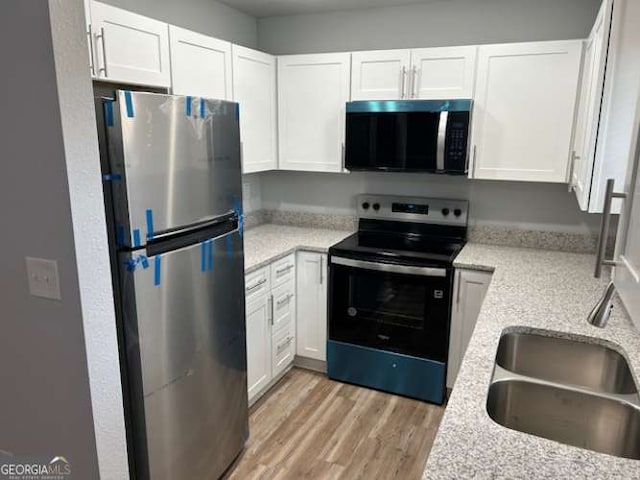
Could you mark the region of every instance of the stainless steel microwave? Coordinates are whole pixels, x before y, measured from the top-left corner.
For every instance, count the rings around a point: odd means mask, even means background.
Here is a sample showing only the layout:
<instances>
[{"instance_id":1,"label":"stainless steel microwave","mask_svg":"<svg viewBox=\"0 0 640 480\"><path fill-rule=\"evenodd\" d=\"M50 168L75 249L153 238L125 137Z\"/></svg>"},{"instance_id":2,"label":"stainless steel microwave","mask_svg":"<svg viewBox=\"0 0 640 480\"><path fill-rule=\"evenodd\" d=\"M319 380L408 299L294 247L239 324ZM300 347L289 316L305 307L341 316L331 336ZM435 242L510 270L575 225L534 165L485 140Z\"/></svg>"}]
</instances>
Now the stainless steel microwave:
<instances>
[{"instance_id":1,"label":"stainless steel microwave","mask_svg":"<svg viewBox=\"0 0 640 480\"><path fill-rule=\"evenodd\" d=\"M454 174L465 174L468 168L469 146L469 135L472 104L472 100L413 100L409 101L359 101L346 103L346 114L345 168L352 171L431 172Z\"/></svg>"}]
</instances>

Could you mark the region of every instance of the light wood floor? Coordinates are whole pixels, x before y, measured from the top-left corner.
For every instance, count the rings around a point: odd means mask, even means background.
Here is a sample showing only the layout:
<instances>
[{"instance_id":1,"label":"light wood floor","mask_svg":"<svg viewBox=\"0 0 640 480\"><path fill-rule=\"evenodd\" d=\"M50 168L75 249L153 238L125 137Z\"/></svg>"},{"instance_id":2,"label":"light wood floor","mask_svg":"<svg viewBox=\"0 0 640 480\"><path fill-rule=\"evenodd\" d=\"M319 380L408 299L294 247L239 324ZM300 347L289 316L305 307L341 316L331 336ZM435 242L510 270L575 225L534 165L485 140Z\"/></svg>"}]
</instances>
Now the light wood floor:
<instances>
[{"instance_id":1,"label":"light wood floor","mask_svg":"<svg viewBox=\"0 0 640 480\"><path fill-rule=\"evenodd\" d=\"M442 416L444 408L418 401L333 381L320 374L294 368L250 410L250 438L244 452L228 475L229 480L270 479L317 479L338 480L374 479L378 480L391 479L411 480L420 478Z\"/></svg>"}]
</instances>

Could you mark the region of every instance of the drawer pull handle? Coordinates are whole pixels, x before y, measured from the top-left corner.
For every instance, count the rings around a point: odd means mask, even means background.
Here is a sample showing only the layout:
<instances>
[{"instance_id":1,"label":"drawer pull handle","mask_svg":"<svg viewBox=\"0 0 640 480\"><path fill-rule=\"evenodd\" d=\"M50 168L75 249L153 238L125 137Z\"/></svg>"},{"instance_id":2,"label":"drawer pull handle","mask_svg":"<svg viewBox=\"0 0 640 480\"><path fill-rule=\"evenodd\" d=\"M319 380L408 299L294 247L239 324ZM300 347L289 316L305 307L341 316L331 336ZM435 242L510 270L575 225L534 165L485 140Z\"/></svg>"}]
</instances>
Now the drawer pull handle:
<instances>
[{"instance_id":1,"label":"drawer pull handle","mask_svg":"<svg viewBox=\"0 0 640 480\"><path fill-rule=\"evenodd\" d=\"M293 294L289 293L286 297L282 299L277 302L277 308L279 308L283 305L289 303L289 302L293 296Z\"/></svg>"},{"instance_id":2,"label":"drawer pull handle","mask_svg":"<svg viewBox=\"0 0 640 480\"><path fill-rule=\"evenodd\" d=\"M288 265L280 269L276 270L276 275L279 276L287 272L293 268L293 266L292 264L288 264Z\"/></svg>"},{"instance_id":3,"label":"drawer pull handle","mask_svg":"<svg viewBox=\"0 0 640 480\"><path fill-rule=\"evenodd\" d=\"M284 342L280 343L277 348L277 353L279 354L288 347L291 342L293 339L294 338L290 336L286 338Z\"/></svg>"},{"instance_id":4,"label":"drawer pull handle","mask_svg":"<svg viewBox=\"0 0 640 480\"><path fill-rule=\"evenodd\" d=\"M249 287L246 287L246 292L250 292L265 284L267 282L267 278L263 278L255 284Z\"/></svg>"}]
</instances>

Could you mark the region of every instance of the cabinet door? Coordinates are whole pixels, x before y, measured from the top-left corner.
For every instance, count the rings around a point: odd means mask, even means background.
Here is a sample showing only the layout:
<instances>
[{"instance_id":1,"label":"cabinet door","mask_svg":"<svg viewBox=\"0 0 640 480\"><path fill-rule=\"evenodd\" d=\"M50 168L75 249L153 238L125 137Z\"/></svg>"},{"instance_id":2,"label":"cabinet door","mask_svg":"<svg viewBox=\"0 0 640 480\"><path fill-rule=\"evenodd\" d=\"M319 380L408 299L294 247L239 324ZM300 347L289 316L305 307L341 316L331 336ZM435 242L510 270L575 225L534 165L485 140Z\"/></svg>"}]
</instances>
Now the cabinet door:
<instances>
[{"instance_id":1,"label":"cabinet door","mask_svg":"<svg viewBox=\"0 0 640 480\"><path fill-rule=\"evenodd\" d=\"M240 119L242 150L242 161L243 173L249 173L277 169L277 104L276 81L276 61L274 56L239 46L233 45L232 49L233 57L233 99L240 104Z\"/></svg>"},{"instance_id":2,"label":"cabinet door","mask_svg":"<svg viewBox=\"0 0 640 480\"><path fill-rule=\"evenodd\" d=\"M410 50L386 50L382 51L352 52L351 87L351 100L400 99L409 98L409 92L408 77L410 65Z\"/></svg>"},{"instance_id":3,"label":"cabinet door","mask_svg":"<svg viewBox=\"0 0 640 480\"><path fill-rule=\"evenodd\" d=\"M455 296L452 303L452 310L450 332L450 340L447 376L447 387L452 388L471 337L491 279L491 273L457 269L455 277L454 292Z\"/></svg>"},{"instance_id":4,"label":"cabinet door","mask_svg":"<svg viewBox=\"0 0 640 480\"><path fill-rule=\"evenodd\" d=\"M411 53L411 97L422 99L444 99L473 98L473 94L476 66L477 46L463 46L461 47L453 47L414 49Z\"/></svg>"},{"instance_id":5,"label":"cabinet door","mask_svg":"<svg viewBox=\"0 0 640 480\"><path fill-rule=\"evenodd\" d=\"M97 78L126 83L166 87L170 87L170 70L168 28L168 24L98 2L91 2L91 15L94 49L96 53L94 59Z\"/></svg>"},{"instance_id":6,"label":"cabinet door","mask_svg":"<svg viewBox=\"0 0 640 480\"><path fill-rule=\"evenodd\" d=\"M231 49L230 43L177 27L170 25L170 39L172 70L172 89L174 94L183 95L189 95L214 99L231 100L232 96Z\"/></svg>"},{"instance_id":7,"label":"cabinet door","mask_svg":"<svg viewBox=\"0 0 640 480\"><path fill-rule=\"evenodd\" d=\"M614 274L614 283L621 299L636 326L640 329L640 173L640 96L636 105L634 127L635 136L630 149L633 153L630 158L626 176L625 187L626 196L624 209L619 222L616 252L617 265Z\"/></svg>"},{"instance_id":8,"label":"cabinet door","mask_svg":"<svg viewBox=\"0 0 640 480\"><path fill-rule=\"evenodd\" d=\"M612 4L612 0L604 0L591 33L585 44L582 78L579 98L578 113L576 119L572 155L571 182L581 209L589 210L596 147L606 68Z\"/></svg>"},{"instance_id":9,"label":"cabinet door","mask_svg":"<svg viewBox=\"0 0 640 480\"><path fill-rule=\"evenodd\" d=\"M327 256L323 254L307 252L299 252L297 259L297 343L296 352L298 356L326 361L327 321Z\"/></svg>"},{"instance_id":10,"label":"cabinet door","mask_svg":"<svg viewBox=\"0 0 640 480\"><path fill-rule=\"evenodd\" d=\"M270 320L270 301L268 296L262 296L248 302L246 309L247 366L248 397L250 402L264 388L265 388L272 378L271 367L271 344L272 338Z\"/></svg>"},{"instance_id":11,"label":"cabinet door","mask_svg":"<svg viewBox=\"0 0 640 480\"><path fill-rule=\"evenodd\" d=\"M308 171L339 172L343 171L343 163L345 106L349 98L350 70L350 54L346 53L282 56L278 58L278 67L279 165L281 169Z\"/></svg>"},{"instance_id":12,"label":"cabinet door","mask_svg":"<svg viewBox=\"0 0 640 480\"><path fill-rule=\"evenodd\" d=\"M580 68L582 41L562 41L558 42L537 42L481 46L478 55L478 78L476 86L473 122L473 139L475 158L471 171L473 178L566 183Z\"/></svg>"}]
</instances>

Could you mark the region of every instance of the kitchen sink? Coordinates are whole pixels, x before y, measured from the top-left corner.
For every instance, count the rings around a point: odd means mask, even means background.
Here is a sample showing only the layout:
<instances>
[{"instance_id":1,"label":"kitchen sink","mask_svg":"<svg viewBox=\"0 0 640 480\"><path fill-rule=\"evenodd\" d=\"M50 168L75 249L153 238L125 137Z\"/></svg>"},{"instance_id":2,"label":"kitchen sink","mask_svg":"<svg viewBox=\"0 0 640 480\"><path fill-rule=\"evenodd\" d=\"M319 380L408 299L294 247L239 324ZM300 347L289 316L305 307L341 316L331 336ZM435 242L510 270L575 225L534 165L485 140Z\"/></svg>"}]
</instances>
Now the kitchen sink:
<instances>
[{"instance_id":1,"label":"kitchen sink","mask_svg":"<svg viewBox=\"0 0 640 480\"><path fill-rule=\"evenodd\" d=\"M487 409L490 416L495 422L508 428L594 451L631 459L640 460L640 409L622 401L578 391L525 381L509 380L492 383L488 396Z\"/></svg>"},{"instance_id":2,"label":"kitchen sink","mask_svg":"<svg viewBox=\"0 0 640 480\"><path fill-rule=\"evenodd\" d=\"M529 333L506 333L500 340L496 361L499 366L509 371L522 375L559 383L581 386L604 392L623 394L638 394L637 389L627 362L620 353L603 345Z\"/></svg>"},{"instance_id":3,"label":"kitchen sink","mask_svg":"<svg viewBox=\"0 0 640 480\"><path fill-rule=\"evenodd\" d=\"M629 459L640 460L640 396L631 371L623 355L605 345L553 336L553 332L535 333L510 332L503 335L499 343L492 380L489 389L486 408L490 418L504 427L569 445Z\"/></svg>"}]
</instances>

